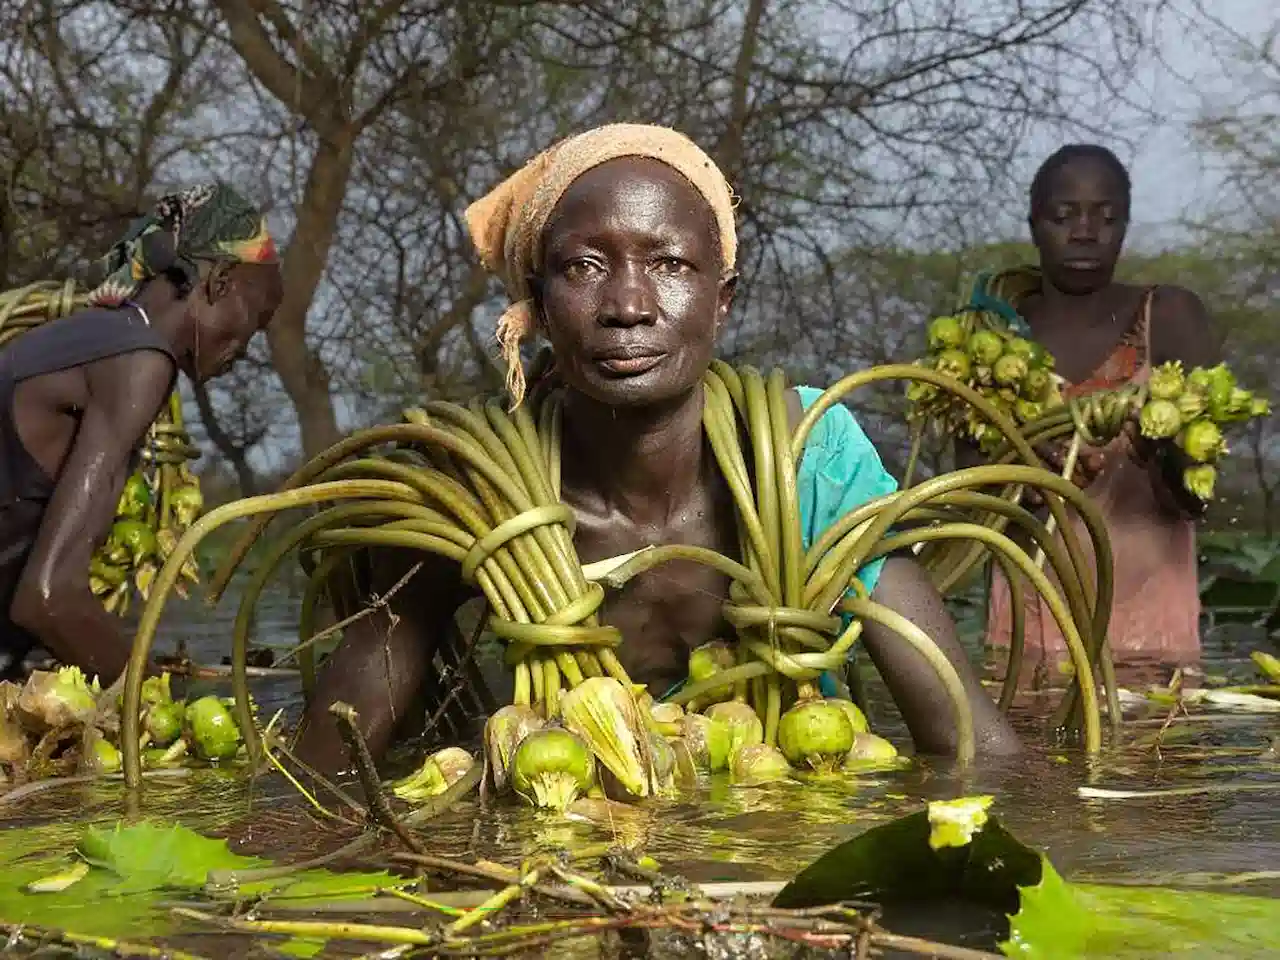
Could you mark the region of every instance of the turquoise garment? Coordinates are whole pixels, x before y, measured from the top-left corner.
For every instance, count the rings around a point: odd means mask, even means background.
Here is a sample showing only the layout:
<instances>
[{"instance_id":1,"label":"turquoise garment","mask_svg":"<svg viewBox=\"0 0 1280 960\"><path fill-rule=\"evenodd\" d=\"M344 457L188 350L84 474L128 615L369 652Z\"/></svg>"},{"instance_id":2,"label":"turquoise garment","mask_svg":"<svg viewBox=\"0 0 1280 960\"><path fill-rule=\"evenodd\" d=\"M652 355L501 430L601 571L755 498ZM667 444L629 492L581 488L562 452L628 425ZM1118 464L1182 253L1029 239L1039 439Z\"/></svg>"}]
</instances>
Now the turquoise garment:
<instances>
[{"instance_id":1,"label":"turquoise garment","mask_svg":"<svg viewBox=\"0 0 1280 960\"><path fill-rule=\"evenodd\" d=\"M846 514L875 498L896 492L898 488L895 478L886 471L874 446L847 407L838 405L825 412L808 437L797 475L802 531L806 551L830 527ZM875 590L885 559L880 557L859 570L857 576L869 593ZM797 387L803 408L807 410L823 391L812 387ZM838 691L835 677L828 673L820 678L820 691L825 696L835 696Z\"/></svg>"},{"instance_id":2,"label":"turquoise garment","mask_svg":"<svg viewBox=\"0 0 1280 960\"><path fill-rule=\"evenodd\" d=\"M896 492L899 484L884 468L876 449L847 407L837 404L821 417L809 435L797 473L797 484L803 541L806 551L830 527L846 514L875 498ZM880 557L865 566L856 574L869 593L875 590L885 559ZM821 390L811 387L795 387L806 411L821 394ZM836 695L835 677L824 674L819 685L824 696ZM663 699L679 690L678 686L664 694Z\"/></svg>"}]
</instances>

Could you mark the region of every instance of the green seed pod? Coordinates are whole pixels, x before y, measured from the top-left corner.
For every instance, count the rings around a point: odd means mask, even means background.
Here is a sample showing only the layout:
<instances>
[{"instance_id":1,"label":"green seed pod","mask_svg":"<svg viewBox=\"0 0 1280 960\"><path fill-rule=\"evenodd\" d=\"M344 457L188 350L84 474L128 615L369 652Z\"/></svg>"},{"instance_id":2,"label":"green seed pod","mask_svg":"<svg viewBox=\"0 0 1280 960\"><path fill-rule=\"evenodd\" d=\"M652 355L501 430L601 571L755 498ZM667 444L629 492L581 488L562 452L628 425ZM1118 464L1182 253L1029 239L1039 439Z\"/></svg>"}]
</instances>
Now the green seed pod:
<instances>
[{"instance_id":1,"label":"green seed pod","mask_svg":"<svg viewBox=\"0 0 1280 960\"><path fill-rule=\"evenodd\" d=\"M748 745L762 743L764 738L763 724L757 714L748 704L738 701L730 701L713 705L706 710L705 714L711 719L726 724L730 733L730 757L735 749Z\"/></svg>"},{"instance_id":2,"label":"green seed pod","mask_svg":"<svg viewBox=\"0 0 1280 960\"><path fill-rule=\"evenodd\" d=\"M173 743L182 733L184 714L184 704L171 702L159 703L148 708L145 715L144 728L156 746L165 747Z\"/></svg>"},{"instance_id":3,"label":"green seed pod","mask_svg":"<svg viewBox=\"0 0 1280 960\"><path fill-rule=\"evenodd\" d=\"M959 348L964 345L968 335L968 325L962 317L948 315L937 317L930 321L927 334L929 348L934 351Z\"/></svg>"},{"instance_id":4,"label":"green seed pod","mask_svg":"<svg viewBox=\"0 0 1280 960\"><path fill-rule=\"evenodd\" d=\"M131 564L135 566L147 559L156 555L157 547L156 535L150 527L138 520L127 519L118 521L112 527L108 542L113 550L120 548L124 550Z\"/></svg>"},{"instance_id":5,"label":"green seed pod","mask_svg":"<svg viewBox=\"0 0 1280 960\"><path fill-rule=\"evenodd\" d=\"M95 730L90 735L87 752L81 761L82 767L86 773L102 774L119 772L121 765L121 755L118 749L99 732Z\"/></svg>"},{"instance_id":6,"label":"green seed pod","mask_svg":"<svg viewBox=\"0 0 1280 960\"><path fill-rule=\"evenodd\" d=\"M1233 390L1237 387L1235 377L1225 364L1221 363L1206 370L1206 382L1204 391L1210 416L1218 422L1226 419Z\"/></svg>"},{"instance_id":7,"label":"green seed pod","mask_svg":"<svg viewBox=\"0 0 1280 960\"><path fill-rule=\"evenodd\" d=\"M1028 375L1030 368L1026 358L1010 353L1006 353L997 360L992 368L992 374L996 382L1003 386L1014 387L1020 385L1022 380Z\"/></svg>"},{"instance_id":8,"label":"green seed pod","mask_svg":"<svg viewBox=\"0 0 1280 960\"><path fill-rule=\"evenodd\" d=\"M525 737L543 726L543 721L530 707L523 705L508 705L497 710L486 722L484 735L485 749L489 764L490 776L496 791L501 792L508 786L510 764L518 746Z\"/></svg>"},{"instance_id":9,"label":"green seed pod","mask_svg":"<svg viewBox=\"0 0 1280 960\"><path fill-rule=\"evenodd\" d=\"M1205 395L1197 390L1188 388L1183 391L1175 401L1181 418L1183 422L1189 422L1203 415L1207 407Z\"/></svg>"},{"instance_id":10,"label":"green seed pod","mask_svg":"<svg viewBox=\"0 0 1280 960\"><path fill-rule=\"evenodd\" d=\"M692 682L697 683L707 680L737 664L732 646L723 641L717 640L703 644L691 651L688 662L689 677ZM705 702L719 702L730 698L733 693L732 685L726 685L720 688L709 691L700 698Z\"/></svg>"},{"instance_id":11,"label":"green seed pod","mask_svg":"<svg viewBox=\"0 0 1280 960\"><path fill-rule=\"evenodd\" d=\"M1029 366L1039 366L1045 352L1034 342L1021 337L1014 336L1008 339L1002 346L1003 353L1014 356L1018 356L1027 361Z\"/></svg>"},{"instance_id":12,"label":"green seed pod","mask_svg":"<svg viewBox=\"0 0 1280 960\"><path fill-rule=\"evenodd\" d=\"M547 727L529 734L517 747L511 769L512 784L517 793L533 805L547 809L563 810L595 784L595 763L590 749L581 739L563 728Z\"/></svg>"},{"instance_id":13,"label":"green seed pod","mask_svg":"<svg viewBox=\"0 0 1280 960\"><path fill-rule=\"evenodd\" d=\"M241 738L238 726L221 700L214 696L206 696L187 706L184 719L187 737L200 758L210 761L225 760L235 756L240 746Z\"/></svg>"},{"instance_id":14,"label":"green seed pod","mask_svg":"<svg viewBox=\"0 0 1280 960\"><path fill-rule=\"evenodd\" d=\"M1020 390L1022 397L1030 401L1043 403L1049 395L1053 386L1053 375L1048 371L1042 368L1031 368L1021 383Z\"/></svg>"},{"instance_id":15,"label":"green seed pod","mask_svg":"<svg viewBox=\"0 0 1280 960\"><path fill-rule=\"evenodd\" d=\"M1014 415L1018 422L1022 424L1031 423L1043 415L1044 411L1044 404L1042 403L1019 399L1014 404Z\"/></svg>"},{"instance_id":16,"label":"green seed pod","mask_svg":"<svg viewBox=\"0 0 1280 960\"><path fill-rule=\"evenodd\" d=\"M655 703L650 709L650 714L654 721L661 724L679 724L684 714L684 710L679 704L671 703Z\"/></svg>"},{"instance_id":17,"label":"green seed pod","mask_svg":"<svg viewBox=\"0 0 1280 960\"><path fill-rule=\"evenodd\" d=\"M123 488L116 509L116 516L136 520L143 520L149 507L153 504L150 488L140 473L134 473L128 479Z\"/></svg>"},{"instance_id":18,"label":"green seed pod","mask_svg":"<svg viewBox=\"0 0 1280 960\"><path fill-rule=\"evenodd\" d=\"M846 756L846 764L859 763L878 763L896 760L898 756L898 752L892 743L874 734L868 733L859 733L854 738L853 744Z\"/></svg>"},{"instance_id":19,"label":"green seed pod","mask_svg":"<svg viewBox=\"0 0 1280 960\"><path fill-rule=\"evenodd\" d=\"M204 501L200 488L197 484L190 484L178 488L169 496L169 501L174 511L175 518L180 526L187 527L192 525L203 509Z\"/></svg>"},{"instance_id":20,"label":"green seed pod","mask_svg":"<svg viewBox=\"0 0 1280 960\"><path fill-rule=\"evenodd\" d=\"M1177 443L1188 455L1193 460L1199 463L1214 463L1227 449L1221 432L1215 423L1206 419L1200 419L1189 424L1178 436Z\"/></svg>"},{"instance_id":21,"label":"green seed pod","mask_svg":"<svg viewBox=\"0 0 1280 960\"><path fill-rule=\"evenodd\" d=\"M689 741L685 737L679 736L668 740L675 762L674 780L677 787L682 790L688 790L696 787L698 780L698 764Z\"/></svg>"},{"instance_id":22,"label":"green seed pod","mask_svg":"<svg viewBox=\"0 0 1280 960\"><path fill-rule=\"evenodd\" d=\"M818 772L830 772L840 767L854 743L855 732L845 710L827 701L809 700L798 703L781 716L778 728L778 744L783 754L790 763L797 766L805 765Z\"/></svg>"},{"instance_id":23,"label":"green seed pod","mask_svg":"<svg viewBox=\"0 0 1280 960\"><path fill-rule=\"evenodd\" d=\"M962 351L955 349L948 349L937 356L934 365L938 372L961 381L967 381L971 373L971 365L968 355Z\"/></svg>"},{"instance_id":24,"label":"green seed pod","mask_svg":"<svg viewBox=\"0 0 1280 960\"><path fill-rule=\"evenodd\" d=\"M730 775L732 784L744 786L753 786L788 779L791 774L791 768L782 752L772 746L764 744L753 744L741 748L734 752L730 766Z\"/></svg>"},{"instance_id":25,"label":"green seed pod","mask_svg":"<svg viewBox=\"0 0 1280 960\"><path fill-rule=\"evenodd\" d=\"M1152 399L1143 406L1139 419L1140 428L1143 436L1154 439L1166 439L1174 437L1182 427L1182 422L1177 405L1173 401L1165 399Z\"/></svg>"},{"instance_id":26,"label":"green seed pod","mask_svg":"<svg viewBox=\"0 0 1280 960\"><path fill-rule=\"evenodd\" d=\"M702 714L686 714L681 720L682 738L686 742L693 757L699 767L710 772L726 769L732 744L732 733L727 725Z\"/></svg>"},{"instance_id":27,"label":"green seed pod","mask_svg":"<svg viewBox=\"0 0 1280 960\"><path fill-rule=\"evenodd\" d=\"M849 700L840 698L826 698L826 702L834 705L843 710L855 734L869 731L869 725L864 713L856 704Z\"/></svg>"},{"instance_id":28,"label":"green seed pod","mask_svg":"<svg viewBox=\"0 0 1280 960\"><path fill-rule=\"evenodd\" d=\"M676 789L677 759L674 750L665 738L654 732L649 733L649 742L652 774L651 785L654 794L670 796Z\"/></svg>"},{"instance_id":29,"label":"green seed pod","mask_svg":"<svg viewBox=\"0 0 1280 960\"><path fill-rule=\"evenodd\" d=\"M1183 472L1183 482L1186 489L1201 501L1208 502L1213 499L1216 479L1216 468L1212 465L1204 463L1186 467Z\"/></svg>"},{"instance_id":30,"label":"green seed pod","mask_svg":"<svg viewBox=\"0 0 1280 960\"><path fill-rule=\"evenodd\" d=\"M1152 399L1174 401L1182 394L1186 385L1182 364L1178 361L1171 361L1159 365L1152 369L1148 382L1149 395Z\"/></svg>"},{"instance_id":31,"label":"green seed pod","mask_svg":"<svg viewBox=\"0 0 1280 960\"><path fill-rule=\"evenodd\" d=\"M97 710L96 696L99 691L96 678L91 688L79 667L64 667L54 671L33 671L16 699L15 708L18 716L26 727L36 733L42 733L46 730L89 722Z\"/></svg>"},{"instance_id":32,"label":"green seed pod","mask_svg":"<svg viewBox=\"0 0 1280 960\"><path fill-rule=\"evenodd\" d=\"M970 336L967 343L967 350L969 357L974 364L982 366L990 366L996 363L1004 351L1004 341L996 332L989 330L978 330Z\"/></svg>"}]
</instances>

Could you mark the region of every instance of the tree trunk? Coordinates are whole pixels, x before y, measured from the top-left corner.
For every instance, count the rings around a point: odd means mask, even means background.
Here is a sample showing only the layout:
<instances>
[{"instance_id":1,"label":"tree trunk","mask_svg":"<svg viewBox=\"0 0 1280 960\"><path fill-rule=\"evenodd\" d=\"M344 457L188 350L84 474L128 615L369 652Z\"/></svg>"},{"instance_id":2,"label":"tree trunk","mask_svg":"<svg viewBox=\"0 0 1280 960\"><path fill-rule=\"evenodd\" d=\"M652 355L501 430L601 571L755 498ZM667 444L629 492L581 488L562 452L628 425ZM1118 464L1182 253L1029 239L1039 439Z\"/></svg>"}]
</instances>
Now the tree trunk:
<instances>
[{"instance_id":1,"label":"tree trunk","mask_svg":"<svg viewBox=\"0 0 1280 960\"><path fill-rule=\"evenodd\" d=\"M321 138L308 172L303 198L298 206L295 233L283 256L284 295L281 306L267 330L272 362L297 412L304 455L311 458L341 438L330 391L330 376L319 355L307 344L306 319L317 288L322 279L335 234L353 162L354 137L345 136L337 142Z\"/></svg>"}]
</instances>

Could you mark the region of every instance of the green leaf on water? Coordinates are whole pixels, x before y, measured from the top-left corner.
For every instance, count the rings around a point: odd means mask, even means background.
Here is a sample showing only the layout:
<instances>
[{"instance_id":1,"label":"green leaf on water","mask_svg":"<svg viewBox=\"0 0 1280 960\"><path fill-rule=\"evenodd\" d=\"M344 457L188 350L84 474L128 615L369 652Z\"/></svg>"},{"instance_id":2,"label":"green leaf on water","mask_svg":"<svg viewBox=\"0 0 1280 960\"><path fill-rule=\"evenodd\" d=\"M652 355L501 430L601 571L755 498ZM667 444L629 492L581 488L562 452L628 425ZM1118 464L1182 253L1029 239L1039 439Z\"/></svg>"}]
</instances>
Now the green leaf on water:
<instances>
[{"instance_id":1,"label":"green leaf on water","mask_svg":"<svg viewBox=\"0 0 1280 960\"><path fill-rule=\"evenodd\" d=\"M1000 945L1006 955L1031 960L1057 960L1061 958L1140 960L1156 956L1219 956L1242 960L1280 955L1280 900L1242 895L1184 891L1152 887L1070 884L1045 860L1040 883L1021 889L1021 910L1011 918L1009 939Z\"/></svg>"},{"instance_id":2,"label":"green leaf on water","mask_svg":"<svg viewBox=\"0 0 1280 960\"><path fill-rule=\"evenodd\" d=\"M169 912L154 905L173 896L165 891L188 891L182 899L202 892L209 870L252 869L270 862L233 853L224 840L210 839L182 826L150 822L89 827L76 842L63 825L10 829L3 832L4 843L0 866L0 917L8 921L75 931L80 934L141 939L173 932L176 925ZM412 882L387 872L336 873L316 868L286 877L239 886L238 897L264 896L293 902L371 897L376 890ZM64 890L35 893L27 890L28 883L44 881L86 862L92 866L87 875ZM287 949L298 956L313 956L321 945L295 939ZM71 859L65 852L74 842L78 857Z\"/></svg>"},{"instance_id":3,"label":"green leaf on water","mask_svg":"<svg viewBox=\"0 0 1280 960\"><path fill-rule=\"evenodd\" d=\"M973 803L981 798L962 798L873 828L833 848L798 874L775 898L774 907L799 908L849 901L888 903L968 902L1003 912L1009 919L1008 939L1000 945L1006 955L1031 960L1104 960L1142 960L1158 956L1216 956L1244 958L1280 956L1280 899L1152 887L1074 884L1062 879L1045 857L1020 843L993 817L976 829L968 843L936 845L936 827L950 818L944 829L954 828L956 810L987 805Z\"/></svg>"},{"instance_id":4,"label":"green leaf on water","mask_svg":"<svg viewBox=\"0 0 1280 960\"><path fill-rule=\"evenodd\" d=\"M78 845L78 852L90 863L114 874L122 881L110 891L118 895L165 889L203 889L209 871L248 869L264 865L268 861L236 854L229 850L226 841L207 838L179 824L163 825L148 821L130 825L117 824L109 828L90 826Z\"/></svg>"}]
</instances>

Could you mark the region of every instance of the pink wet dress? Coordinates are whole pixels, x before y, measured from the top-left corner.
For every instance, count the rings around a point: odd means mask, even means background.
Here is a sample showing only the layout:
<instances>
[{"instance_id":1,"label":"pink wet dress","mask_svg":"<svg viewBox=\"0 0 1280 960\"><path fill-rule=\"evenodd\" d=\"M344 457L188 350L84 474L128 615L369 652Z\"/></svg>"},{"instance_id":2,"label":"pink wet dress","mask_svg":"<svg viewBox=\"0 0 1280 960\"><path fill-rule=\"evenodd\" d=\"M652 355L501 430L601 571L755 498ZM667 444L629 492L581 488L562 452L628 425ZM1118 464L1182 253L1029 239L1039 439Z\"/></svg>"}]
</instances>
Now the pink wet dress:
<instances>
[{"instance_id":1,"label":"pink wet dress","mask_svg":"<svg viewBox=\"0 0 1280 960\"><path fill-rule=\"evenodd\" d=\"M1200 610L1194 522L1158 502L1149 473L1128 455L1129 438L1123 436L1101 450L1105 464L1086 492L1100 507L1108 525L1114 560L1114 601L1108 636L1113 659L1118 666L1186 665L1200 660L1199 622ZM1148 291L1135 323L1116 348L1088 379L1063 390L1068 397L1145 381L1150 369L1150 307L1152 291ZM1070 661L1066 643L1049 609L1030 584L1023 585L1025 613L1024 670L1052 677L1058 664ZM993 565L988 605L988 642L997 648L1008 648L1011 631L1011 595L1002 571ZM1078 539L1094 571L1091 541L1081 522L1073 516Z\"/></svg>"}]
</instances>

